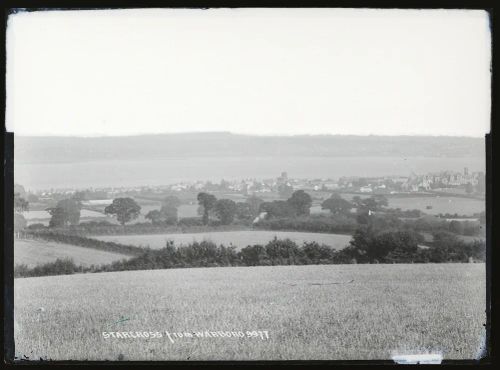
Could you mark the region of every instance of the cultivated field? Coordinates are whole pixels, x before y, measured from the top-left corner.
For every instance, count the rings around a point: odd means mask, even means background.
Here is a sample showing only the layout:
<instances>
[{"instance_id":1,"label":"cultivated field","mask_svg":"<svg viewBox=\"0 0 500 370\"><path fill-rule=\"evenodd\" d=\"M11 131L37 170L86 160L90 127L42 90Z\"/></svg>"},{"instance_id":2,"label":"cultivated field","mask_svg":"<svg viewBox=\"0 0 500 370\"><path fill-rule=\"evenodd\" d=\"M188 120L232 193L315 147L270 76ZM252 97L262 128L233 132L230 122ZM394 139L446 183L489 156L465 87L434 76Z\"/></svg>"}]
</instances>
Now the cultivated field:
<instances>
[{"instance_id":1,"label":"cultivated field","mask_svg":"<svg viewBox=\"0 0 500 370\"><path fill-rule=\"evenodd\" d=\"M58 258L72 258L75 264L87 266L93 264L97 265L110 263L114 261L131 257L126 255L92 249L66 244L44 241L15 239L14 244L14 264L25 264L30 267L54 261Z\"/></svg>"},{"instance_id":2,"label":"cultivated field","mask_svg":"<svg viewBox=\"0 0 500 370\"><path fill-rule=\"evenodd\" d=\"M149 245L151 248L158 249L165 246L167 240L173 240L175 245L188 244L197 241L209 240L217 244L231 245L241 248L255 244L265 244L275 237L282 239L288 238L294 241L300 245L306 241L315 241L319 243L328 245L336 249L340 249L348 245L351 239L350 235L319 233L296 232L280 231L236 231L214 232L192 233L166 234L136 235L122 235L94 236L91 238L107 241L111 241L119 243L145 247Z\"/></svg>"},{"instance_id":3,"label":"cultivated field","mask_svg":"<svg viewBox=\"0 0 500 370\"><path fill-rule=\"evenodd\" d=\"M475 358L484 332L485 312L485 269L483 264L418 264L412 265L348 265L208 268L121 272L15 279L15 336L17 356L61 360L216 360L389 359L394 354L439 351L448 359ZM204 331L237 331L268 330L269 340L258 337L183 338L170 340L165 333L182 332L194 333ZM162 338L104 338L102 332L162 332Z\"/></svg>"}]
</instances>

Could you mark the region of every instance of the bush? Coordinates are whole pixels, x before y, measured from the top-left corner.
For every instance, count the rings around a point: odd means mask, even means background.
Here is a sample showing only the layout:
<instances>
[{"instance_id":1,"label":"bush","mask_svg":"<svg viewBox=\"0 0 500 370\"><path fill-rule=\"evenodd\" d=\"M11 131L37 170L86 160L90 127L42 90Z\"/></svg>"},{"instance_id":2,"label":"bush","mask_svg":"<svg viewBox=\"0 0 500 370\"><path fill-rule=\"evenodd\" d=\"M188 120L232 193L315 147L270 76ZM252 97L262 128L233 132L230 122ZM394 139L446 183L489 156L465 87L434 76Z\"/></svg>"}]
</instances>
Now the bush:
<instances>
[{"instance_id":1,"label":"bush","mask_svg":"<svg viewBox=\"0 0 500 370\"><path fill-rule=\"evenodd\" d=\"M40 223L35 223L30 225L26 228L29 230L47 229L45 228L47 228L44 224Z\"/></svg>"},{"instance_id":2,"label":"bush","mask_svg":"<svg viewBox=\"0 0 500 370\"><path fill-rule=\"evenodd\" d=\"M181 226L203 226L203 221L201 218L197 217L190 217L188 218L183 218L178 221L178 225Z\"/></svg>"},{"instance_id":3,"label":"bush","mask_svg":"<svg viewBox=\"0 0 500 370\"><path fill-rule=\"evenodd\" d=\"M82 267L75 265L72 259L56 259L56 261L48 263L43 264L30 269L25 265L16 265L14 271L14 277L33 277L42 276L61 275L65 275L83 271Z\"/></svg>"}]
</instances>

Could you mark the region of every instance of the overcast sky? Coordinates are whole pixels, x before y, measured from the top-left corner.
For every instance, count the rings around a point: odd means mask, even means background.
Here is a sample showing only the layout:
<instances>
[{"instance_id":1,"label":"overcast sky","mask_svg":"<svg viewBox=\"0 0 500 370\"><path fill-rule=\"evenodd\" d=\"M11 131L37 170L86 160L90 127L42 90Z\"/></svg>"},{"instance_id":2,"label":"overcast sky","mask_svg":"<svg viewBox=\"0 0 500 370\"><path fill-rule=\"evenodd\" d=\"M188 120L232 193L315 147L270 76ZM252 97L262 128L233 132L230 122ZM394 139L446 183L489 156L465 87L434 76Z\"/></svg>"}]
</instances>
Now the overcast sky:
<instances>
[{"instance_id":1,"label":"overcast sky","mask_svg":"<svg viewBox=\"0 0 500 370\"><path fill-rule=\"evenodd\" d=\"M63 11L20 13L9 17L7 39L7 127L19 135L76 135L83 136L206 131L226 131L249 134L354 134L483 136L490 129L490 38L487 12L459 10L268 9L157 10Z\"/></svg>"}]
</instances>

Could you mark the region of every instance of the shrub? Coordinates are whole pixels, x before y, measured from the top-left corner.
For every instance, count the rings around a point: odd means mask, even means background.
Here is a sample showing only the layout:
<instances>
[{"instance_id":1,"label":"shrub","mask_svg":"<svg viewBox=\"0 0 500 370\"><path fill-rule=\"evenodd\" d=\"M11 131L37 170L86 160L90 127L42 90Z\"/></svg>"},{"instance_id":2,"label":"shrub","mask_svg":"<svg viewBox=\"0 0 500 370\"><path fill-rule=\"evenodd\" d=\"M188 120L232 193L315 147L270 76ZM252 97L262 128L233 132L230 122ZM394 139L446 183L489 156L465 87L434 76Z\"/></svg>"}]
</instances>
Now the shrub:
<instances>
[{"instance_id":1,"label":"shrub","mask_svg":"<svg viewBox=\"0 0 500 370\"><path fill-rule=\"evenodd\" d=\"M48 263L43 264L35 267L31 269L24 265L18 265L15 267L15 271L14 275L17 277L35 277L40 276L61 275L65 275L83 271L82 267L75 265L72 259L56 259L56 261Z\"/></svg>"},{"instance_id":2,"label":"shrub","mask_svg":"<svg viewBox=\"0 0 500 370\"><path fill-rule=\"evenodd\" d=\"M197 217L190 217L188 218L183 218L178 221L178 225L181 226L203 226L203 221L201 218Z\"/></svg>"},{"instance_id":3,"label":"shrub","mask_svg":"<svg viewBox=\"0 0 500 370\"><path fill-rule=\"evenodd\" d=\"M45 228L47 228L44 224L40 223L35 223L30 225L26 228L29 230L47 229Z\"/></svg>"}]
</instances>

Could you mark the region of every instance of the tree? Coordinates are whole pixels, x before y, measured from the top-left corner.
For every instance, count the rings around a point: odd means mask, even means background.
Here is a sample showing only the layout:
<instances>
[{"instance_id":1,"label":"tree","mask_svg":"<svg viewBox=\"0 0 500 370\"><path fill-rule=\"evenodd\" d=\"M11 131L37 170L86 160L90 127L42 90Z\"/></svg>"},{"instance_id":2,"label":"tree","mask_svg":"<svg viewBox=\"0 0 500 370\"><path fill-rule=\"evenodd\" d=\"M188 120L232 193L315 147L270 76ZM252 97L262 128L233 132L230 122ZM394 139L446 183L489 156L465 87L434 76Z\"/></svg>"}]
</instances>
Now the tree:
<instances>
[{"instance_id":1,"label":"tree","mask_svg":"<svg viewBox=\"0 0 500 370\"><path fill-rule=\"evenodd\" d=\"M137 204L135 200L131 198L116 198L110 205L105 208L105 214L116 215L117 220L123 225L128 222L138 217L140 213L141 207Z\"/></svg>"},{"instance_id":2,"label":"tree","mask_svg":"<svg viewBox=\"0 0 500 370\"><path fill-rule=\"evenodd\" d=\"M74 199L81 202L87 199L87 195L85 191L78 191L73 194L72 199Z\"/></svg>"},{"instance_id":3,"label":"tree","mask_svg":"<svg viewBox=\"0 0 500 370\"><path fill-rule=\"evenodd\" d=\"M363 200L360 196L354 196L352 199L352 203L355 207L359 208L362 204Z\"/></svg>"},{"instance_id":4,"label":"tree","mask_svg":"<svg viewBox=\"0 0 500 370\"><path fill-rule=\"evenodd\" d=\"M262 265L263 261L268 260L268 258L265 247L261 245L256 245L250 246L242 248L240 253L243 261L245 265L251 266L255 266Z\"/></svg>"},{"instance_id":5,"label":"tree","mask_svg":"<svg viewBox=\"0 0 500 370\"><path fill-rule=\"evenodd\" d=\"M418 250L418 243L423 242L423 237L419 234L410 230L388 231L377 232L371 228L367 228L363 227L358 229L354 234L352 240L350 241L351 247L355 249L358 253L360 262L373 262L376 260L380 262L386 261L388 254L394 252L391 258L398 256L404 256L415 255Z\"/></svg>"},{"instance_id":6,"label":"tree","mask_svg":"<svg viewBox=\"0 0 500 370\"><path fill-rule=\"evenodd\" d=\"M61 227L66 226L69 224L73 225L77 225L80 219L81 203L74 199L63 199L57 203L56 207L48 208L47 210L51 215L51 219L49 222L49 227Z\"/></svg>"},{"instance_id":7,"label":"tree","mask_svg":"<svg viewBox=\"0 0 500 370\"><path fill-rule=\"evenodd\" d=\"M200 206L203 207L203 224L207 226L209 218L209 213L214 207L217 201L217 199L214 195L207 193L202 192L198 194L197 199Z\"/></svg>"},{"instance_id":8,"label":"tree","mask_svg":"<svg viewBox=\"0 0 500 370\"><path fill-rule=\"evenodd\" d=\"M298 261L302 254L297 244L293 241L289 239L279 239L275 238L267 243L265 247L266 249L266 253L271 261L273 265L276 264L280 265L289 264L294 264Z\"/></svg>"},{"instance_id":9,"label":"tree","mask_svg":"<svg viewBox=\"0 0 500 370\"><path fill-rule=\"evenodd\" d=\"M159 225L163 222L165 221L163 216L161 212L158 210L151 210L153 211L149 211L145 216L145 218L150 220L154 225Z\"/></svg>"},{"instance_id":10,"label":"tree","mask_svg":"<svg viewBox=\"0 0 500 370\"><path fill-rule=\"evenodd\" d=\"M250 204L241 202L237 202L239 203L236 203L236 216L239 220L248 221L246 220L251 220L253 217Z\"/></svg>"},{"instance_id":11,"label":"tree","mask_svg":"<svg viewBox=\"0 0 500 370\"><path fill-rule=\"evenodd\" d=\"M310 208L312 205L312 197L303 190L296 190L292 195L287 201L295 210L296 215L300 216L303 215L310 215Z\"/></svg>"},{"instance_id":12,"label":"tree","mask_svg":"<svg viewBox=\"0 0 500 370\"><path fill-rule=\"evenodd\" d=\"M233 222L236 212L237 207L235 202L229 199L219 199L216 203L214 208L217 216L223 225L227 225Z\"/></svg>"},{"instance_id":13,"label":"tree","mask_svg":"<svg viewBox=\"0 0 500 370\"><path fill-rule=\"evenodd\" d=\"M353 205L348 201L344 199L337 193L333 193L331 197L325 200L321 205L322 209L327 209L333 214L348 214L353 207Z\"/></svg>"},{"instance_id":14,"label":"tree","mask_svg":"<svg viewBox=\"0 0 500 370\"><path fill-rule=\"evenodd\" d=\"M56 207L52 207L54 208L47 208L46 210L51 216L51 218L49 222L49 227L62 227L67 225L67 217L64 210L62 208Z\"/></svg>"},{"instance_id":15,"label":"tree","mask_svg":"<svg viewBox=\"0 0 500 370\"><path fill-rule=\"evenodd\" d=\"M178 209L175 207L163 207L161 211L164 222L168 225L173 225L177 224L178 218Z\"/></svg>"},{"instance_id":16,"label":"tree","mask_svg":"<svg viewBox=\"0 0 500 370\"><path fill-rule=\"evenodd\" d=\"M14 230L16 234L26 228L27 224L26 220L23 215L19 214L20 213L15 213L14 216Z\"/></svg>"},{"instance_id":17,"label":"tree","mask_svg":"<svg viewBox=\"0 0 500 370\"><path fill-rule=\"evenodd\" d=\"M295 217L295 209L286 201L280 200L270 202L263 202L260 207L260 212L266 212L268 217L284 218Z\"/></svg>"},{"instance_id":18,"label":"tree","mask_svg":"<svg viewBox=\"0 0 500 370\"><path fill-rule=\"evenodd\" d=\"M28 211L29 209L29 202L21 196L21 193L15 193L14 196L14 208L16 212L21 212Z\"/></svg>"},{"instance_id":19,"label":"tree","mask_svg":"<svg viewBox=\"0 0 500 370\"><path fill-rule=\"evenodd\" d=\"M252 195L246 199L246 203L250 204L249 205L251 214L254 218L258 216L260 212L260 207L263 202L264 204L264 200L254 195Z\"/></svg>"},{"instance_id":20,"label":"tree","mask_svg":"<svg viewBox=\"0 0 500 370\"><path fill-rule=\"evenodd\" d=\"M330 260L334 252L332 248L323 244L321 245L316 242L304 242L303 246L303 250L305 255L309 261L314 263L318 263L322 260Z\"/></svg>"},{"instance_id":21,"label":"tree","mask_svg":"<svg viewBox=\"0 0 500 370\"><path fill-rule=\"evenodd\" d=\"M178 220L178 207L182 204L179 198L175 196L168 196L162 201L162 206L160 211L164 219L167 224L176 224Z\"/></svg>"},{"instance_id":22,"label":"tree","mask_svg":"<svg viewBox=\"0 0 500 370\"><path fill-rule=\"evenodd\" d=\"M283 198L287 199L288 198L292 195L293 191L293 187L287 184L282 184L278 186L278 192L280 197Z\"/></svg>"},{"instance_id":23,"label":"tree","mask_svg":"<svg viewBox=\"0 0 500 370\"><path fill-rule=\"evenodd\" d=\"M380 209L383 207L387 207L388 205L388 199L383 195L374 195L372 198L374 199L377 205L378 209Z\"/></svg>"},{"instance_id":24,"label":"tree","mask_svg":"<svg viewBox=\"0 0 500 370\"><path fill-rule=\"evenodd\" d=\"M458 243L460 239L456 236L456 234L446 231L438 231L432 234L433 238L433 245L437 247L444 248L452 247Z\"/></svg>"},{"instance_id":25,"label":"tree","mask_svg":"<svg viewBox=\"0 0 500 370\"><path fill-rule=\"evenodd\" d=\"M386 197L382 195L376 195L371 197L363 199L359 197L353 197L353 202L357 207L357 214L366 214L370 211L377 211L388 205L388 201Z\"/></svg>"},{"instance_id":26,"label":"tree","mask_svg":"<svg viewBox=\"0 0 500 370\"><path fill-rule=\"evenodd\" d=\"M180 200L177 196L173 195L171 195L164 198L164 200L162 202L162 208L168 208L172 207L173 208L177 208L181 205L181 201Z\"/></svg>"},{"instance_id":27,"label":"tree","mask_svg":"<svg viewBox=\"0 0 500 370\"><path fill-rule=\"evenodd\" d=\"M464 232L464 226L462 222L456 220L452 220L449 224L449 231L453 233L462 235Z\"/></svg>"}]
</instances>

